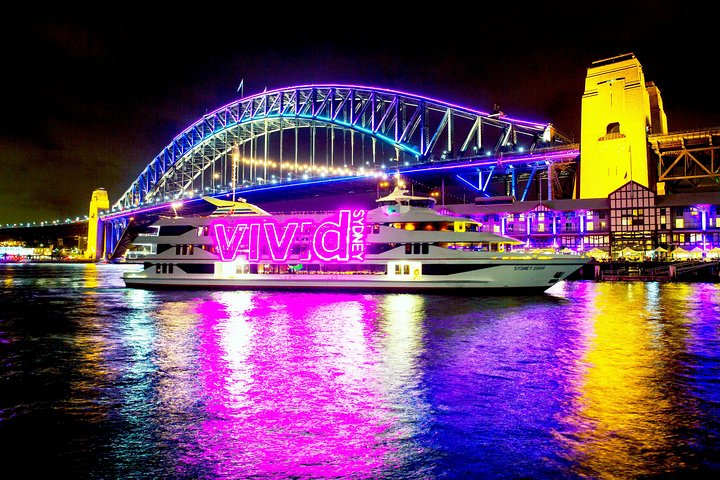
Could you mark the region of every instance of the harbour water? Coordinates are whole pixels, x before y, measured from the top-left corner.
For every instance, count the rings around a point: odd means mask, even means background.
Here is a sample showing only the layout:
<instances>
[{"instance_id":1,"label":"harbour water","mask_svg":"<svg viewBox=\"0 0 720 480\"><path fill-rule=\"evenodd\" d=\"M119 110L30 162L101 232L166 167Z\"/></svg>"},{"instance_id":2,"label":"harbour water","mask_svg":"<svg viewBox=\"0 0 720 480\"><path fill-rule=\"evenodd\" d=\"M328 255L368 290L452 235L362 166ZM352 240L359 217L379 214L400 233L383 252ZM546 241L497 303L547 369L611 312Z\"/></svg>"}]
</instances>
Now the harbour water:
<instances>
[{"instance_id":1,"label":"harbour water","mask_svg":"<svg viewBox=\"0 0 720 480\"><path fill-rule=\"evenodd\" d=\"M678 479L720 474L720 283L561 282L544 294L490 296L232 291L149 291L124 288L119 275L135 265L79 264L0 265L0 459L3 478L266 479L305 478L392 479L481 478L498 479Z\"/></svg>"}]
</instances>

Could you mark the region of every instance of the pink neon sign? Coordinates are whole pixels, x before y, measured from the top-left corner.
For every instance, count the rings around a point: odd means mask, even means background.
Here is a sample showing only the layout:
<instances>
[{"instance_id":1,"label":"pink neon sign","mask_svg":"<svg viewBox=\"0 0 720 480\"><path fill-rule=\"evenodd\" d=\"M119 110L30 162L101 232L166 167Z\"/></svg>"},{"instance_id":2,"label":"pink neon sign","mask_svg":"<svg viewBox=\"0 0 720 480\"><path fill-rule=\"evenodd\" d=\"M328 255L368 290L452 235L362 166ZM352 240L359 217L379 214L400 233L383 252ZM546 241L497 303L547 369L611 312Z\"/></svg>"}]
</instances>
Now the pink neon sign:
<instances>
[{"instance_id":1,"label":"pink neon sign","mask_svg":"<svg viewBox=\"0 0 720 480\"><path fill-rule=\"evenodd\" d=\"M270 217L240 218L229 218L215 221L211 225L210 231L219 255L222 261L229 262L241 257L251 262L266 260L278 262L319 260L325 262L363 261L366 234L365 221L366 210L341 210L335 215L326 218L318 223L304 219L294 219L281 223Z\"/></svg>"}]
</instances>

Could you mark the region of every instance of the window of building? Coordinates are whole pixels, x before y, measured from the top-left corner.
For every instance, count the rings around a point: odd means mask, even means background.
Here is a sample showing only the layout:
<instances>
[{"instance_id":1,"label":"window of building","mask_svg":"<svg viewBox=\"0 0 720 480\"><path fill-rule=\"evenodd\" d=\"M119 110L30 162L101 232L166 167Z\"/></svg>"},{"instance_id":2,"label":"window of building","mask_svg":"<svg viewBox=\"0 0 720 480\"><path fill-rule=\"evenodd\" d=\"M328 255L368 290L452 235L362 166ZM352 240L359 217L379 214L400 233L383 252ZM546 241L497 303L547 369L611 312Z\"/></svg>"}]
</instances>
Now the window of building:
<instances>
[{"instance_id":1,"label":"window of building","mask_svg":"<svg viewBox=\"0 0 720 480\"><path fill-rule=\"evenodd\" d=\"M684 228L684 219L682 218L676 218L675 221L675 228L680 229Z\"/></svg>"},{"instance_id":2,"label":"window of building","mask_svg":"<svg viewBox=\"0 0 720 480\"><path fill-rule=\"evenodd\" d=\"M594 222L588 221L586 224L586 230L589 231L593 231L594 229Z\"/></svg>"},{"instance_id":3,"label":"window of building","mask_svg":"<svg viewBox=\"0 0 720 480\"><path fill-rule=\"evenodd\" d=\"M618 122L613 122L609 124L608 124L606 128L606 134L620 133L620 123Z\"/></svg>"}]
</instances>

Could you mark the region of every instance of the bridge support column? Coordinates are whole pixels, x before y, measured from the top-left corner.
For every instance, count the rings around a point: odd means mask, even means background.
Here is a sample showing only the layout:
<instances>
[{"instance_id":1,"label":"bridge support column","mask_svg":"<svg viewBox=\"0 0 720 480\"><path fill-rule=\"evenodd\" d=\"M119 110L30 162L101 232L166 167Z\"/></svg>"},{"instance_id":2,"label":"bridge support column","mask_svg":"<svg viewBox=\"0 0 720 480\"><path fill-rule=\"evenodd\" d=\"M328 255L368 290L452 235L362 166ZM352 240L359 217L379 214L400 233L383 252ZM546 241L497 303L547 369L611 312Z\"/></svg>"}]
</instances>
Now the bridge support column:
<instances>
[{"instance_id":1,"label":"bridge support column","mask_svg":"<svg viewBox=\"0 0 720 480\"><path fill-rule=\"evenodd\" d=\"M631 180L652 190L656 189L651 171L655 167L648 154L648 133L666 133L667 123L659 91L654 83L646 81L640 63L632 53L594 62L587 72L581 107L581 142L582 147L580 177L580 198L604 198Z\"/></svg>"},{"instance_id":2,"label":"bridge support column","mask_svg":"<svg viewBox=\"0 0 720 480\"><path fill-rule=\"evenodd\" d=\"M99 211L109 209L109 201L107 191L102 188L94 190L92 195L89 209L88 222L88 237L86 254L86 258L97 260L102 256L104 243L103 238L104 229L103 224L99 217Z\"/></svg>"}]
</instances>

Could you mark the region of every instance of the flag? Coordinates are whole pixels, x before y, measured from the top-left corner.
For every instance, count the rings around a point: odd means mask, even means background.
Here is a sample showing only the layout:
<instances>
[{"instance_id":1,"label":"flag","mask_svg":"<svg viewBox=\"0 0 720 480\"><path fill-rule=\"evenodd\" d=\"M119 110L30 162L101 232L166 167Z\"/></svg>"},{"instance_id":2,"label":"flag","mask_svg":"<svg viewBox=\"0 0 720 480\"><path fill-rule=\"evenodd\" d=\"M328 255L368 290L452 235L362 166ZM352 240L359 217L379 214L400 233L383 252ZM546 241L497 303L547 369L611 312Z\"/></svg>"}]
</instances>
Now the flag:
<instances>
[{"instance_id":1,"label":"flag","mask_svg":"<svg viewBox=\"0 0 720 480\"><path fill-rule=\"evenodd\" d=\"M241 92L241 98L243 94L242 93L244 83L244 79L241 79L241 81L238 87L237 92Z\"/></svg>"}]
</instances>

